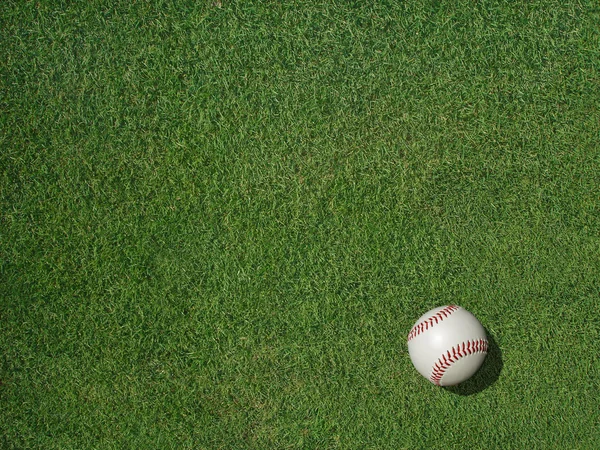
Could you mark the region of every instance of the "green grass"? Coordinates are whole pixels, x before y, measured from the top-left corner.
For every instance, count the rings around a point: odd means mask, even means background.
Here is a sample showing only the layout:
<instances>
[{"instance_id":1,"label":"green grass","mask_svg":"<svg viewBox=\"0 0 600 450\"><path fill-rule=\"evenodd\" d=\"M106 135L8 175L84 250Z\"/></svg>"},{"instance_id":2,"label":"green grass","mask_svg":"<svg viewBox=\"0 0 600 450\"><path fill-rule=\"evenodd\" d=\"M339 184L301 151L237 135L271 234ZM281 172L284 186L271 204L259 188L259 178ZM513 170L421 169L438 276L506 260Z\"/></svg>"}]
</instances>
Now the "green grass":
<instances>
[{"instance_id":1,"label":"green grass","mask_svg":"<svg viewBox=\"0 0 600 450\"><path fill-rule=\"evenodd\" d=\"M2 1L0 12L0 447L9 449L220 448L595 449L600 445L600 342L600 12L596 2L543 1L295 2L124 2L62 2ZM411 365L404 340L414 321L430 307L457 302L477 315L498 346L470 392L440 389L421 378Z\"/></svg>"}]
</instances>

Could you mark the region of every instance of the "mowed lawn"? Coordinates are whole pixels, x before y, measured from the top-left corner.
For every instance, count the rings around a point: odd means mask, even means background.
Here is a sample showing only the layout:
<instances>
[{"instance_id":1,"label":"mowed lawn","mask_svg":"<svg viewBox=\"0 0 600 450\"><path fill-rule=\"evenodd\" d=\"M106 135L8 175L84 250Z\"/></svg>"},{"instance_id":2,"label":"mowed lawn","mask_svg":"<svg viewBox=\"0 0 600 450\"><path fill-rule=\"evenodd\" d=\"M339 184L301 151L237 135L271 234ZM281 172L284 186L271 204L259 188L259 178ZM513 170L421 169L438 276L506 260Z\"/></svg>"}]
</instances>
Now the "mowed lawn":
<instances>
[{"instance_id":1,"label":"mowed lawn","mask_svg":"<svg viewBox=\"0 0 600 450\"><path fill-rule=\"evenodd\" d=\"M600 440L600 7L594 1L389 1L385 2L255 1L102 1L80 2L7 0L0 3L0 447L4 449L454 449L598 449ZM460 388L438 388L416 373L407 354L406 337L415 320L429 308L456 303L476 314L490 335L491 352L481 372Z\"/></svg>"}]
</instances>

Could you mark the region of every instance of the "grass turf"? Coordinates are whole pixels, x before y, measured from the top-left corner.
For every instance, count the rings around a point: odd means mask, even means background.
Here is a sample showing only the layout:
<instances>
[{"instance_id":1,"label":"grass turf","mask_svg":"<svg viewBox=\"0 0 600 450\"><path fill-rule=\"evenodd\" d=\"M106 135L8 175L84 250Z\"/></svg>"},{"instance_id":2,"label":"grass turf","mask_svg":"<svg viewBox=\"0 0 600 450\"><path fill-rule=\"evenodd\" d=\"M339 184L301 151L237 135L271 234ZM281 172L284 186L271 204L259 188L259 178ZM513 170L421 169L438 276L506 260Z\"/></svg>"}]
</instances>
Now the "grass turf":
<instances>
[{"instance_id":1,"label":"grass turf","mask_svg":"<svg viewBox=\"0 0 600 450\"><path fill-rule=\"evenodd\" d=\"M600 205L600 70L599 11L595 2L311 2L222 2L199 4L195 2L1 2L0 229L0 442L4 448L482 448L597 448L600 438L597 394L599 385ZM414 320L430 307L457 302L476 314L492 336L498 350L468 395L434 387L416 373L408 357L404 339Z\"/></svg>"}]
</instances>

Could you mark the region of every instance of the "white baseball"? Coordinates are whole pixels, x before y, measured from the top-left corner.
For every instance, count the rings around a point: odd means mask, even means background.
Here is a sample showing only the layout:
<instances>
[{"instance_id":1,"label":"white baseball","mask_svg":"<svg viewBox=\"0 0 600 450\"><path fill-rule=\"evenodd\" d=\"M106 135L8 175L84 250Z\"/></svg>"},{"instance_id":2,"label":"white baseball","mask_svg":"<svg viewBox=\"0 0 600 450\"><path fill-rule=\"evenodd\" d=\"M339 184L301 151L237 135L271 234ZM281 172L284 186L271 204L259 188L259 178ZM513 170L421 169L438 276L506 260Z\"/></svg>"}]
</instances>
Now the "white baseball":
<instances>
[{"instance_id":1,"label":"white baseball","mask_svg":"<svg viewBox=\"0 0 600 450\"><path fill-rule=\"evenodd\" d=\"M449 305L430 310L419 318L408 335L408 348L411 360L418 372L433 383L440 386L450 386L463 382L472 376L481 366L487 353L488 343L484 328L474 315L460 306Z\"/></svg>"}]
</instances>

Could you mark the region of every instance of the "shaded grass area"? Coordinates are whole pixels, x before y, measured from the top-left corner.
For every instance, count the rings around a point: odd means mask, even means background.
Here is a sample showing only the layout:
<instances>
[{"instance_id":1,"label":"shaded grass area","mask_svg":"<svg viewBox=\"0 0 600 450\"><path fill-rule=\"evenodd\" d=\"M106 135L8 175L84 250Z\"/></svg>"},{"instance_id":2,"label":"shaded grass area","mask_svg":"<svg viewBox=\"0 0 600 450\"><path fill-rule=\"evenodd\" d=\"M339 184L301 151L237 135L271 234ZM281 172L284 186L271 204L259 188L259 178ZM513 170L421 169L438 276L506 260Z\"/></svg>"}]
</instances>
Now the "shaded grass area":
<instances>
[{"instance_id":1,"label":"shaded grass area","mask_svg":"<svg viewBox=\"0 0 600 450\"><path fill-rule=\"evenodd\" d=\"M600 237L599 70L598 9L593 3L391 2L368 6L303 2L235 4L223 1L221 6L178 2L65 5L59 2L3 3L0 7L2 50L0 105L1 192L0 271L0 435L5 448L402 448L495 447L594 448L599 440L598 390ZM471 395L462 396L427 384L410 365L404 339L413 322L428 308L457 302L480 318L501 351L502 369L495 382Z\"/></svg>"}]
</instances>

